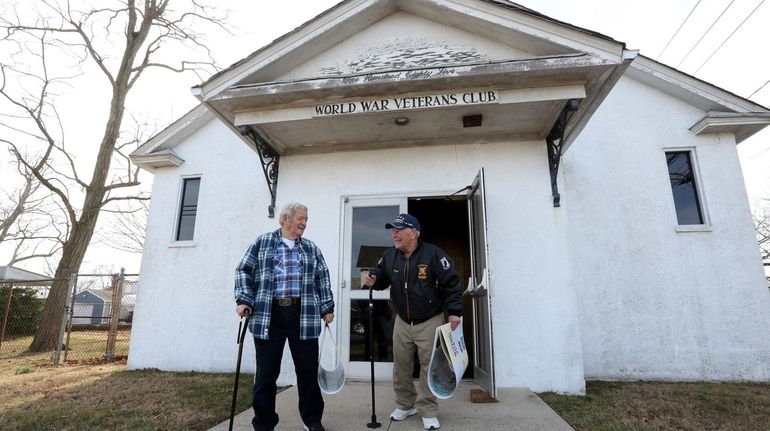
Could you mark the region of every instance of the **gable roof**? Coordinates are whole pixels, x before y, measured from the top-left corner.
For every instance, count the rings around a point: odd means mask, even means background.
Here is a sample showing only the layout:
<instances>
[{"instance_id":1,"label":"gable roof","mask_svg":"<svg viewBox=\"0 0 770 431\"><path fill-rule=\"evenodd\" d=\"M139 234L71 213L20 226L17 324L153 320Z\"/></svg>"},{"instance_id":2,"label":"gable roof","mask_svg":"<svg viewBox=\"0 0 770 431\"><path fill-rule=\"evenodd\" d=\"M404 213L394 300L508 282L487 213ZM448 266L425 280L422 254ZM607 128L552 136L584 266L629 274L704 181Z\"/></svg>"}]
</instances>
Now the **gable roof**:
<instances>
[{"instance_id":1,"label":"gable roof","mask_svg":"<svg viewBox=\"0 0 770 431\"><path fill-rule=\"evenodd\" d=\"M602 35L559 22L512 3L488 0L346 0L193 89L194 94L213 112L233 128L255 131L279 154L362 149L361 142L377 143L369 148L384 148L408 145L429 145L438 139L462 142L545 139L570 99L583 100L563 128L565 147L574 139L637 53L626 50L624 44ZM409 128L392 129L393 115L388 112L356 117L321 117L313 107L331 103L353 103L366 98L439 97L462 90L508 92L485 106L431 110L420 105ZM481 128L465 128L455 120L472 112L488 119ZM256 150L256 145L244 136L243 140ZM392 102L388 111L398 111Z\"/></svg>"},{"instance_id":2,"label":"gable roof","mask_svg":"<svg viewBox=\"0 0 770 431\"><path fill-rule=\"evenodd\" d=\"M412 0L408 2L396 0L344 0L334 6L214 75L202 83L193 87L193 93L198 94L204 99L214 92L230 85L243 85L242 79L256 65L265 68L267 63L277 62L290 51L298 49L298 43L306 39L319 38L322 32L326 39L311 51L311 56L351 36L373 22L381 19L399 9L427 18L441 20L436 15L435 8L443 4L446 9L454 3L467 6L475 1L456 2ZM536 29L542 31L558 29L573 31L572 38L579 41L581 35L605 41L612 45L624 46L624 44L600 33L579 27L547 16L513 2L497 0L477 0L476 3L485 3L497 9L497 17L504 10L516 12L532 19L527 22ZM534 43L544 43L533 36L545 34L532 32L530 41ZM456 13L452 24L460 24ZM333 28L336 34L330 38L329 30ZM553 41L563 43L568 39L560 38ZM299 61L303 56L295 54L295 61ZM485 12L494 14L495 10L491 8ZM570 46L580 46L577 42L573 41ZM357 21L354 14L362 15Z\"/></svg>"},{"instance_id":3,"label":"gable roof","mask_svg":"<svg viewBox=\"0 0 770 431\"><path fill-rule=\"evenodd\" d=\"M52 280L52 278L36 273L11 266L0 266L0 280L3 281L19 280L22 281L33 281Z\"/></svg>"},{"instance_id":4,"label":"gable roof","mask_svg":"<svg viewBox=\"0 0 770 431\"><path fill-rule=\"evenodd\" d=\"M355 121L343 118L318 120L312 113L313 105L330 101L356 101L384 94L431 94L451 88L520 85L502 88L515 103L499 110L505 118L516 118L520 113L537 111L541 116L536 129L524 129L522 123L504 133L515 139L543 139L570 97L584 100L565 129L565 151L621 76L627 74L712 113L692 126L693 133L734 132L738 143L767 125L766 108L624 48L625 44L607 36L566 23L511 2L495 0L345 0L192 88L201 104L132 153L132 159L141 167L177 166L185 161L173 153L173 146L216 116L251 148L259 151L253 141L241 135L240 127L247 126L261 135L280 154L303 151L328 151L364 148L352 141L375 129L378 137L385 131L377 130L378 124L392 124L392 120L360 115ZM411 30L436 23L452 29L442 41L450 40L441 53L398 39L404 55L388 55L394 44L370 37L368 46L358 49L352 41L361 40L363 31L386 31L394 17L416 23ZM480 37L512 50L498 49L497 53L463 48L456 38ZM415 145L441 138L427 128L422 141L419 135L398 137L388 146L410 141ZM434 112L409 113L426 123L438 123ZM444 36L425 31L433 42ZM458 137L472 143L472 133ZM526 111L516 111L516 106L527 106ZM548 97L541 94L544 88L550 89ZM583 81L582 88L572 84ZM438 75L446 69L452 73ZM329 141L312 141L327 137Z\"/></svg>"},{"instance_id":5,"label":"gable roof","mask_svg":"<svg viewBox=\"0 0 770 431\"><path fill-rule=\"evenodd\" d=\"M735 133L736 143L740 143L770 124L770 109L764 106L650 58L640 55L632 64L627 73L631 77L688 103L708 113L689 128L695 135L707 133Z\"/></svg>"},{"instance_id":6,"label":"gable roof","mask_svg":"<svg viewBox=\"0 0 770 431\"><path fill-rule=\"evenodd\" d=\"M139 166L149 170L160 167L179 166L185 162L172 150L175 146L214 118L214 114L201 103L158 133L131 153L131 160Z\"/></svg>"},{"instance_id":7,"label":"gable roof","mask_svg":"<svg viewBox=\"0 0 770 431\"><path fill-rule=\"evenodd\" d=\"M520 45L532 45L545 54L590 52L601 58L619 59L624 49L624 44L602 34L559 21L512 2L492 0L344 0L331 8L215 75L198 86L193 87L193 93L204 101L232 86L249 84L271 82L283 71L290 69L345 40L395 12L400 11L458 28L468 30L493 40L503 40L509 43L515 38Z\"/></svg>"}]
</instances>

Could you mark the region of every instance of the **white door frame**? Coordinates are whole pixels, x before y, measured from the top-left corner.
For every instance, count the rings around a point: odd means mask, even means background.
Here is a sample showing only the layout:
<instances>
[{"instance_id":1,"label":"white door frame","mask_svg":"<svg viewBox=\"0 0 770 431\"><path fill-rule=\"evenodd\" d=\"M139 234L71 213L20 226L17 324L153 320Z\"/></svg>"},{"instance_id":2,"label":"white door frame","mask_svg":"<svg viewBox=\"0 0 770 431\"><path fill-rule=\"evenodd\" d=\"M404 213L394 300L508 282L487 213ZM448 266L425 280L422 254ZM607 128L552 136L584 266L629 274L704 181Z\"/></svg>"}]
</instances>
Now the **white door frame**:
<instances>
[{"instance_id":1,"label":"white door frame","mask_svg":"<svg viewBox=\"0 0 770 431\"><path fill-rule=\"evenodd\" d=\"M407 212L408 195L397 196L391 195L389 196L347 196L342 198L342 236L340 256L340 266L341 290L339 303L339 337L341 360L347 363L346 372L346 377L355 379L370 378L371 372L371 365L369 361L350 361L350 340L351 300L368 300L369 290L354 289L351 285L352 263L352 224L353 208L368 207L395 206L399 207L398 213ZM392 380L392 362L374 362L374 368L375 380ZM382 291L373 291L373 300L388 300L390 296L390 289ZM383 221L383 230L385 230L384 225L388 221Z\"/></svg>"},{"instance_id":2,"label":"white door frame","mask_svg":"<svg viewBox=\"0 0 770 431\"><path fill-rule=\"evenodd\" d=\"M370 379L370 361L350 361L350 303L351 299L368 300L368 290L351 289L352 257L352 209L356 207L366 207L398 205L401 212L407 212L409 198L447 196L454 194L456 189L441 191L415 191L408 193L373 195L350 195L341 197L341 222L342 238L340 242L339 262L340 286L340 297L338 303L337 321L338 339L341 360L346 363L346 377L353 379ZM392 362L374 362L375 379L388 381L392 380ZM491 382L491 387L484 385L494 398L495 394L494 373L493 368L487 377ZM373 298L382 300L389 299L390 294L389 290L373 292ZM487 325L490 343L492 342L491 328ZM471 240L470 247L475 246ZM491 350L488 354L493 358ZM488 300L488 295L483 298ZM491 320L491 316L485 317ZM472 224L469 228L473 230Z\"/></svg>"}]
</instances>

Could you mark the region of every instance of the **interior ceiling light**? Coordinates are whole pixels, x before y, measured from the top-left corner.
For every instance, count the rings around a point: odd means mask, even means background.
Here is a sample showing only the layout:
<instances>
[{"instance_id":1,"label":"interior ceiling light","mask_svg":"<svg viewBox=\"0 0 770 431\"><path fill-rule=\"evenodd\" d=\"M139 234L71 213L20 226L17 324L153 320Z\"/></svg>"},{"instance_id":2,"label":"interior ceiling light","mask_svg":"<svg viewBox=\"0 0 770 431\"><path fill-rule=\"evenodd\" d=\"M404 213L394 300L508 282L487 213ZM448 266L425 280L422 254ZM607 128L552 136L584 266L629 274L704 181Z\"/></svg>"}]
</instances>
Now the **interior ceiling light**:
<instances>
[{"instance_id":1,"label":"interior ceiling light","mask_svg":"<svg viewBox=\"0 0 770 431\"><path fill-rule=\"evenodd\" d=\"M404 126L408 124L409 124L410 121L408 117L399 116L394 119L394 123L398 126Z\"/></svg>"}]
</instances>

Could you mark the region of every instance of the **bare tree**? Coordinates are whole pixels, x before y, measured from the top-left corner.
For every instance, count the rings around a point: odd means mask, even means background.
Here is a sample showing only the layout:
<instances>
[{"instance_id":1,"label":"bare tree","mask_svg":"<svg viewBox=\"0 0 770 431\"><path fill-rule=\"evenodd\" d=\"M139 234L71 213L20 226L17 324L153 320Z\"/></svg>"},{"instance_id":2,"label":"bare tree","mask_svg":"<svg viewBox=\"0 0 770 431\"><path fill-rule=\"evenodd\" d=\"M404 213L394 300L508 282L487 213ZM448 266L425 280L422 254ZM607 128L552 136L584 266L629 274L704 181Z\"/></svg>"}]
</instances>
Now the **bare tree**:
<instances>
[{"instance_id":1,"label":"bare tree","mask_svg":"<svg viewBox=\"0 0 770 431\"><path fill-rule=\"evenodd\" d=\"M41 185L32 174L17 164L17 168L22 182L16 190L6 194L6 203L0 206L0 243L5 249L10 251L10 256L5 264L10 266L26 260L50 258L55 255L61 250L62 242L66 232L66 225L62 224L61 212L41 191Z\"/></svg>"},{"instance_id":2,"label":"bare tree","mask_svg":"<svg viewBox=\"0 0 770 431\"><path fill-rule=\"evenodd\" d=\"M762 259L766 264L770 264L770 208L766 208L758 211L758 214L753 217Z\"/></svg>"},{"instance_id":3,"label":"bare tree","mask_svg":"<svg viewBox=\"0 0 770 431\"><path fill-rule=\"evenodd\" d=\"M118 250L131 253L143 253L144 240L147 221L149 214L149 200L142 200L132 207L122 207L115 211L110 211L112 218L108 226L97 234L97 240L101 243Z\"/></svg>"},{"instance_id":4,"label":"bare tree","mask_svg":"<svg viewBox=\"0 0 770 431\"><path fill-rule=\"evenodd\" d=\"M14 62L0 63L0 100L15 110L14 116L27 122L21 126L6 126L15 132L16 139L3 139L11 148L16 158L56 199L64 210L69 225L54 276L59 281L78 271L94 232L100 212L118 203L137 199L134 191L139 183L139 169L129 164L120 170L110 169L114 161L122 159L121 149L126 142L124 117L128 95L147 70L163 69L179 72L193 70L208 74L215 70L214 58L204 44L203 36L195 31L210 25L223 29L221 18L211 17L209 9L197 0L177 1L174 5L185 9L172 9L170 0L105 0L82 6L88 3L63 0L24 1L20 7L0 11L0 41L7 51L13 49ZM83 91L84 96L106 82L104 130L92 143L82 142L72 145L64 138L68 129L63 122L63 111L56 106L57 91L79 82L75 77L95 71L101 78L101 82L89 78ZM54 348L66 294L66 282L58 281L52 286L40 326L30 347L30 351L44 351ZM37 144L39 151L33 156L26 156L21 150ZM81 158L73 156L73 147L87 148L87 155ZM203 61L192 62L182 59L181 52L198 57ZM72 63L64 75L56 65L67 61ZM23 57L34 61L21 62Z\"/></svg>"},{"instance_id":5,"label":"bare tree","mask_svg":"<svg viewBox=\"0 0 770 431\"><path fill-rule=\"evenodd\" d=\"M21 174L24 180L19 189L7 195L8 204L4 204L0 209L0 244L13 236L11 230L28 206L34 205L31 198L33 193L39 186L32 175L27 173L22 172Z\"/></svg>"}]
</instances>

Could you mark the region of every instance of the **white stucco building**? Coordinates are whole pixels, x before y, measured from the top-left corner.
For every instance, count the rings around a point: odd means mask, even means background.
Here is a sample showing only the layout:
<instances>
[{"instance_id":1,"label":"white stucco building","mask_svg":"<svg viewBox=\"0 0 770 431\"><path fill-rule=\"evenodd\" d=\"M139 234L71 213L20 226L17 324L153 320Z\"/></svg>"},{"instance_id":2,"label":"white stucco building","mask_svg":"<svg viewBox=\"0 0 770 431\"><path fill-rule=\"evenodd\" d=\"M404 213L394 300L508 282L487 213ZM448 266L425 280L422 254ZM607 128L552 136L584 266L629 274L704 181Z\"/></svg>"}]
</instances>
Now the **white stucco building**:
<instances>
[{"instance_id":1,"label":"white stucco building","mask_svg":"<svg viewBox=\"0 0 770 431\"><path fill-rule=\"evenodd\" d=\"M346 0L193 89L202 104L134 152L133 161L155 175L129 358L129 368L153 367L168 370L231 371L235 368L237 319L232 296L234 268L255 236L278 227L271 208L296 200L311 208L307 234L323 251L330 268L336 304L335 332L350 377L368 377L359 304L368 294L360 290L361 248L391 245L383 224L402 211L419 217L425 238L453 255L468 286L465 317L466 337L473 349L473 365L466 376L494 396L497 387L528 387L535 391L583 393L588 379L770 380L770 302L735 146L770 123L769 109L645 57L608 37L549 18L521 6L498 0ZM379 378L391 378L386 349L376 365ZM282 381L292 382L291 362L286 354Z\"/></svg>"}]
</instances>

